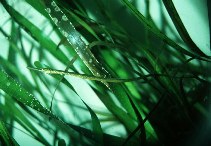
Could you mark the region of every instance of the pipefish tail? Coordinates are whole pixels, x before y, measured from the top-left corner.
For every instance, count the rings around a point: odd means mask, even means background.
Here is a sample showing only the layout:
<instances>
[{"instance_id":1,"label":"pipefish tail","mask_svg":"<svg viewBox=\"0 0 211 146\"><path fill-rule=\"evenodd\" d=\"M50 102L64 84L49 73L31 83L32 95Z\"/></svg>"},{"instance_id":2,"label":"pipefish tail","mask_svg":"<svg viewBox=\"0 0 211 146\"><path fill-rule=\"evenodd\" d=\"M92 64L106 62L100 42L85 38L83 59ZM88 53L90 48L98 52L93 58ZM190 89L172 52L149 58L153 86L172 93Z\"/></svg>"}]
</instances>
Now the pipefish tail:
<instances>
[{"instance_id":1,"label":"pipefish tail","mask_svg":"<svg viewBox=\"0 0 211 146\"><path fill-rule=\"evenodd\" d=\"M110 76L108 72L98 61L90 50L89 51L88 44L89 44L85 38L77 31L71 22L64 13L58 6L56 3L56 2L49 0L44 0L45 5L46 7L46 11L50 17L51 19L58 28L59 30L64 36L73 48L84 63L92 73L94 76L104 78ZM103 82L108 88L109 86L106 82Z\"/></svg>"}]
</instances>

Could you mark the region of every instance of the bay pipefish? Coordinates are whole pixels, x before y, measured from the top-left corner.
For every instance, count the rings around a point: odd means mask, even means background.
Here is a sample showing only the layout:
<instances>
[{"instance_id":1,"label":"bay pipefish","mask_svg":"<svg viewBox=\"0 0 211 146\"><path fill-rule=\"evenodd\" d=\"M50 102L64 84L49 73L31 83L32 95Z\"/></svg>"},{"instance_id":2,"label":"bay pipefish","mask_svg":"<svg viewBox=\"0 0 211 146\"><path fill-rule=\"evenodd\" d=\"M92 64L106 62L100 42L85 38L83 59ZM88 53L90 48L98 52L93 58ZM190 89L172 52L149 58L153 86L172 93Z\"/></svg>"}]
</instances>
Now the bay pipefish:
<instances>
[{"instance_id":1,"label":"bay pipefish","mask_svg":"<svg viewBox=\"0 0 211 146\"><path fill-rule=\"evenodd\" d=\"M28 69L38 71L43 72L47 74L55 74L64 75L68 75L79 78L84 79L97 81L106 82L120 83L127 82L137 81L138 80L143 79L143 77L131 78L127 79L113 78L104 78L96 76L89 75L76 73L72 72L62 71L64 70L58 70L46 68L37 68L27 67Z\"/></svg>"},{"instance_id":2,"label":"bay pipefish","mask_svg":"<svg viewBox=\"0 0 211 146\"><path fill-rule=\"evenodd\" d=\"M152 77L159 77L159 76L171 78L193 78L196 76L191 76L193 75L178 77L180 76L173 76L165 74L150 74L144 75L137 77L125 79L119 78L104 78L91 75L82 74L71 72L60 70L53 69L47 68L37 68L27 67L28 69L38 71L43 72L47 74L55 74L64 75L68 75L79 78L84 79L98 81L105 82L120 83L127 82L131 82L141 80L145 80L145 78Z\"/></svg>"}]
</instances>

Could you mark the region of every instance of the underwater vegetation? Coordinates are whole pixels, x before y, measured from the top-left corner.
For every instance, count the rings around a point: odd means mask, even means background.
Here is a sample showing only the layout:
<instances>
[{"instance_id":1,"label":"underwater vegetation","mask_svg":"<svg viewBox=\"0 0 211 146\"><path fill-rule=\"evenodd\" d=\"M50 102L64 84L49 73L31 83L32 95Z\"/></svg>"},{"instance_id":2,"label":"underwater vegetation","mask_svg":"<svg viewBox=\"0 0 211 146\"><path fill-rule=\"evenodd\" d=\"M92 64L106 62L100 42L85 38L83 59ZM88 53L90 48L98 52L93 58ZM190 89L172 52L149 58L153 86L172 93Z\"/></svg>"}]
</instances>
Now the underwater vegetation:
<instances>
[{"instance_id":1,"label":"underwater vegetation","mask_svg":"<svg viewBox=\"0 0 211 146\"><path fill-rule=\"evenodd\" d=\"M182 14L175 1L169 0L159 0L155 1L145 0L74 0L70 1L58 0L0 0L0 32L1 36L0 43L0 146L23 145L29 145L82 146L87 145L124 146L131 145L138 146L201 145L208 145L210 141L207 135L211 134L210 113L211 102L210 95L211 76L210 67L211 57L210 52L209 35L205 34L209 28L207 20L207 11L201 15L202 25L191 24L197 28L195 33L206 43L199 44L200 39L195 40ZM191 15L200 13L199 5L206 6L205 1L200 3L192 3L196 11L191 11Z\"/></svg>"}]
</instances>

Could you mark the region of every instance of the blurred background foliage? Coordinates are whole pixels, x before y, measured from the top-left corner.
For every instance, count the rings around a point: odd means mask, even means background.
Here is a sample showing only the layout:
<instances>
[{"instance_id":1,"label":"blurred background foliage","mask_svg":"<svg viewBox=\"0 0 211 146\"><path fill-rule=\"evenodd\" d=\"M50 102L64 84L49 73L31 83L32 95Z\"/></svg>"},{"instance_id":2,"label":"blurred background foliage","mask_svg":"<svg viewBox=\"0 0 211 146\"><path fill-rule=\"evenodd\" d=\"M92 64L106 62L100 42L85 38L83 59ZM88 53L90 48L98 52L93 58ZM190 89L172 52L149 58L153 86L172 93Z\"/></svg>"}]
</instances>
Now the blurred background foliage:
<instances>
[{"instance_id":1,"label":"blurred background foliage","mask_svg":"<svg viewBox=\"0 0 211 146\"><path fill-rule=\"evenodd\" d=\"M71 71L80 74L92 75L88 68L84 65L84 60L80 58L50 18L45 10L44 0L1 0L0 10L1 18L0 25L1 39L0 68L0 145L110 145L165 145L204 145L208 144L210 129L210 85L211 81L210 70L210 50L209 29L207 19L206 1L193 3L197 14L201 12L200 26L190 20L190 24L200 28L194 33L200 36L195 40L185 20L181 15L180 9L174 6L171 0L158 0L154 1L146 0L74 0L70 1L58 0L56 2L76 28L89 44L89 48L100 63L109 73L111 78L125 79L140 78L132 82L110 83L115 92L111 91L101 82L60 75L48 75L27 69L27 67L48 68ZM200 4L203 9L199 10Z\"/></svg>"}]
</instances>

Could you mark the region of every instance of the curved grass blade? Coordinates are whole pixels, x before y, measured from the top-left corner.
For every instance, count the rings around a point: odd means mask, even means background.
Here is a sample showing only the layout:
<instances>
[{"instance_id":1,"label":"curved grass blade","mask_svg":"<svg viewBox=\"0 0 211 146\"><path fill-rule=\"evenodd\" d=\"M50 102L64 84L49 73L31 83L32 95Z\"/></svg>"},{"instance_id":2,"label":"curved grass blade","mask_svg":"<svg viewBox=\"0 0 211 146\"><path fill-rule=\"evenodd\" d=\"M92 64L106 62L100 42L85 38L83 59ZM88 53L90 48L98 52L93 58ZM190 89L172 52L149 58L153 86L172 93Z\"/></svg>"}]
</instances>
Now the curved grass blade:
<instances>
[{"instance_id":1,"label":"curved grass blade","mask_svg":"<svg viewBox=\"0 0 211 146\"><path fill-rule=\"evenodd\" d=\"M1 139L0 144L1 144L5 146L19 146L19 144L12 138L7 129L3 121L0 120L0 141Z\"/></svg>"},{"instance_id":2,"label":"curved grass blade","mask_svg":"<svg viewBox=\"0 0 211 146\"><path fill-rule=\"evenodd\" d=\"M100 122L97 116L93 110L81 99L82 101L85 105L89 111L90 115L91 115L92 121L93 135L97 141L96 142L100 145L102 146L103 144L104 146L103 141L104 141L103 138L103 131L101 127Z\"/></svg>"},{"instance_id":3,"label":"curved grass blade","mask_svg":"<svg viewBox=\"0 0 211 146\"><path fill-rule=\"evenodd\" d=\"M110 146L121 146L123 143L125 139L120 137L115 136L103 133L105 134L103 134L104 140L104 144L108 144ZM71 125L73 124L69 124L67 125L71 127L75 130L78 131L88 138L94 141L99 141L94 138L96 137L93 137L93 133L92 131L79 126ZM138 146L138 142L134 140L130 140L132 141L128 141L128 145L131 145Z\"/></svg>"},{"instance_id":4,"label":"curved grass blade","mask_svg":"<svg viewBox=\"0 0 211 146\"><path fill-rule=\"evenodd\" d=\"M164 34L150 21L145 18L131 3L127 0L122 0L122 1L128 8L140 21L147 29L156 35L165 42L172 47L176 49L180 52L184 54L192 57L203 58L203 57L206 58L210 58L210 57L204 54L200 55L195 53L196 52L192 52L188 51L179 45L174 42L174 41L169 38Z\"/></svg>"},{"instance_id":5,"label":"curved grass blade","mask_svg":"<svg viewBox=\"0 0 211 146\"><path fill-rule=\"evenodd\" d=\"M172 0L162 0L168 12L168 13L170 16L178 32L183 40L189 47L192 51L202 56L206 55L196 46L196 45L191 38L186 29L180 18L178 13L174 5Z\"/></svg>"},{"instance_id":6,"label":"curved grass blade","mask_svg":"<svg viewBox=\"0 0 211 146\"><path fill-rule=\"evenodd\" d=\"M52 111L52 108L53 102L57 88L59 87L60 81L61 83L64 78L64 75L62 75L58 81L58 82L52 96L50 107L50 111ZM67 72L71 65L72 67L73 64L77 58L77 56L74 56L76 57L72 57L74 58L70 61L65 70L65 72ZM74 89L74 88L73 87L73 89Z\"/></svg>"},{"instance_id":7,"label":"curved grass blade","mask_svg":"<svg viewBox=\"0 0 211 146\"><path fill-rule=\"evenodd\" d=\"M129 99L134 110L136 114L137 118L140 124L141 123L143 122L143 119L140 113L138 108L137 107L137 106L128 94ZM146 131L144 125L142 125L142 128L141 126L140 131L141 133L139 137L140 145L146 145Z\"/></svg>"},{"instance_id":8,"label":"curved grass blade","mask_svg":"<svg viewBox=\"0 0 211 146\"><path fill-rule=\"evenodd\" d=\"M137 132L141 129L142 131L142 127L143 128L146 121L149 120L149 119L161 103L164 99L166 95L166 93L164 93L156 104L148 114L142 121L142 123L141 121L137 127L136 127L134 131L133 130L131 134L130 132L130 134L125 141L124 140L123 146L127 145L128 143Z\"/></svg>"}]
</instances>

